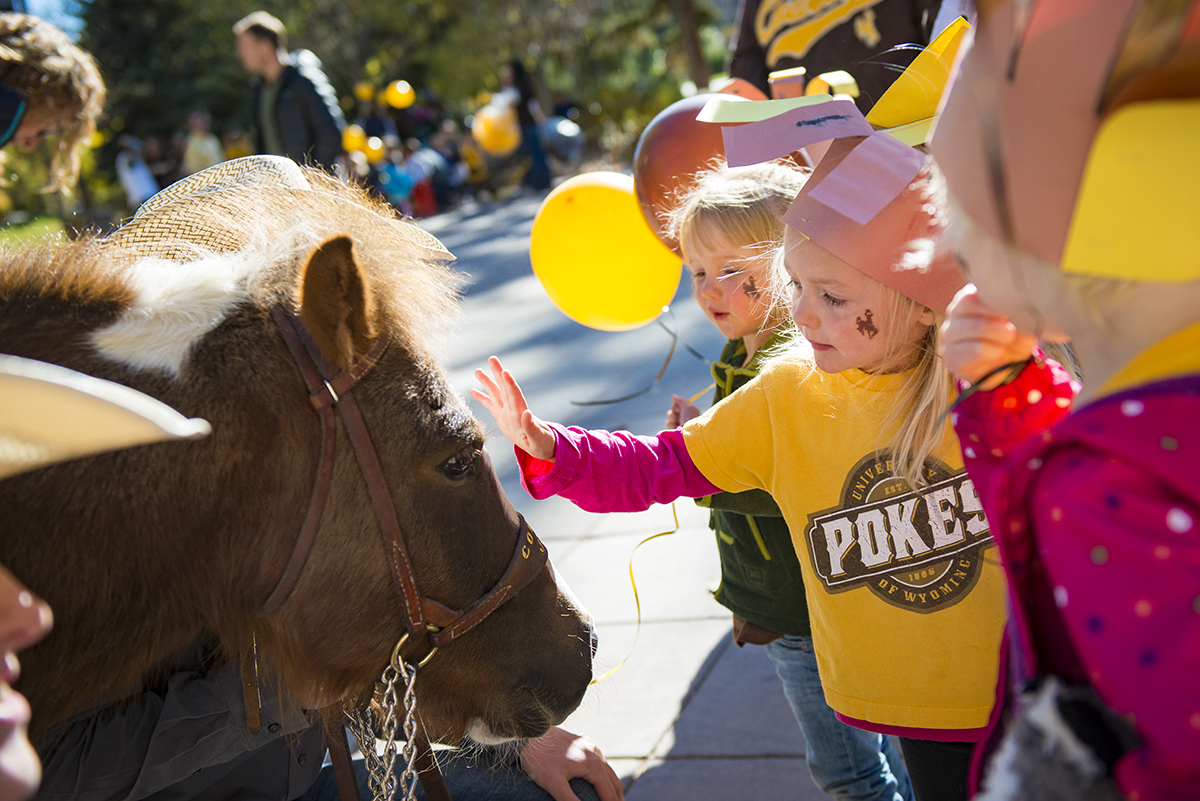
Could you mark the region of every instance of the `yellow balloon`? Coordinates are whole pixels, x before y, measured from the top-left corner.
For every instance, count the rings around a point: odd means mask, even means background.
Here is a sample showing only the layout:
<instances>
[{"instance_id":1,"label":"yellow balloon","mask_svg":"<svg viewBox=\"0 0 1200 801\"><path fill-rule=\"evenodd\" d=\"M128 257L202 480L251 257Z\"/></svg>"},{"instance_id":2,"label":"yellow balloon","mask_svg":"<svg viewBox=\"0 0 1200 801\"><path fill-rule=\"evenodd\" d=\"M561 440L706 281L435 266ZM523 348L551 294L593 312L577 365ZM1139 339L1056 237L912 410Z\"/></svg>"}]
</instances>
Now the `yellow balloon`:
<instances>
[{"instance_id":1,"label":"yellow balloon","mask_svg":"<svg viewBox=\"0 0 1200 801\"><path fill-rule=\"evenodd\" d=\"M583 325L605 331L622 331L637 328L654 320L672 300L680 280L681 260L657 238L646 222L636 201L633 177L613 172L583 173L563 182L545 198L532 225L530 254L533 269L550 298L564 314Z\"/></svg>"},{"instance_id":2,"label":"yellow balloon","mask_svg":"<svg viewBox=\"0 0 1200 801\"><path fill-rule=\"evenodd\" d=\"M342 140L343 148L347 151L358 151L363 149L367 142L365 134L360 125L352 124L344 128Z\"/></svg>"},{"instance_id":3,"label":"yellow balloon","mask_svg":"<svg viewBox=\"0 0 1200 801\"><path fill-rule=\"evenodd\" d=\"M393 107L402 109L411 106L415 100L415 92L407 81L399 80L391 83L387 86L384 93L386 102Z\"/></svg>"},{"instance_id":4,"label":"yellow balloon","mask_svg":"<svg viewBox=\"0 0 1200 801\"><path fill-rule=\"evenodd\" d=\"M521 133L515 111L510 105L487 105L476 112L471 132L478 145L488 154L494 157L504 157L516 150L521 140Z\"/></svg>"},{"instance_id":5,"label":"yellow balloon","mask_svg":"<svg viewBox=\"0 0 1200 801\"><path fill-rule=\"evenodd\" d=\"M377 162L383 158L385 151L383 140L379 137L370 137L366 142L362 150L369 163L373 163Z\"/></svg>"},{"instance_id":6,"label":"yellow balloon","mask_svg":"<svg viewBox=\"0 0 1200 801\"><path fill-rule=\"evenodd\" d=\"M354 94L357 99L361 101L371 100L375 93L374 87L368 81L359 81L354 88Z\"/></svg>"}]
</instances>

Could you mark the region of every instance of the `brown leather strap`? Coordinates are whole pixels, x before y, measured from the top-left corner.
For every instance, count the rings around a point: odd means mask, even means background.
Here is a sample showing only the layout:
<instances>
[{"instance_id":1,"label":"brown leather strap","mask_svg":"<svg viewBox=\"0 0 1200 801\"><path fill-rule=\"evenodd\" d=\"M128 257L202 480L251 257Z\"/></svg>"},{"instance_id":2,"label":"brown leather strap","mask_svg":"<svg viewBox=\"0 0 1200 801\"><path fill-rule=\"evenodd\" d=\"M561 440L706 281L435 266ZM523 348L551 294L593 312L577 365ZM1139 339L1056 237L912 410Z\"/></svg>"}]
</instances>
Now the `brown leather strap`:
<instances>
[{"instance_id":1,"label":"brown leather strap","mask_svg":"<svg viewBox=\"0 0 1200 801\"><path fill-rule=\"evenodd\" d=\"M530 583L542 570L548 559L546 548L529 526L523 516L519 514L518 542L506 571L490 592L466 610L460 618L448 626L430 636L430 640L434 647L442 647L471 629L512 596Z\"/></svg>"},{"instance_id":2,"label":"brown leather strap","mask_svg":"<svg viewBox=\"0 0 1200 801\"><path fill-rule=\"evenodd\" d=\"M338 407L349 438L353 445L393 562L393 571L404 607L410 635L415 639L424 636L427 628L412 566L384 474L360 411L352 395L342 395Z\"/></svg>"},{"instance_id":3,"label":"brown leather strap","mask_svg":"<svg viewBox=\"0 0 1200 801\"><path fill-rule=\"evenodd\" d=\"M342 722L342 716L330 714L325 720L326 741L341 801L361 801L361 796L349 749L348 736ZM373 747L372 743L365 747ZM360 748L364 747L360 742Z\"/></svg>"},{"instance_id":4,"label":"brown leather strap","mask_svg":"<svg viewBox=\"0 0 1200 801\"><path fill-rule=\"evenodd\" d=\"M289 560L276 586L260 611L260 617L278 610L290 595L303 569L316 536L331 482L336 444L336 429L333 409L374 366L382 355L390 339L386 332L378 339L370 351L350 368L327 380L324 376L332 372L302 322L295 315L276 305L272 310L272 315L308 389L308 403L319 416L321 429L317 459L317 470L307 512Z\"/></svg>"},{"instance_id":5,"label":"brown leather strap","mask_svg":"<svg viewBox=\"0 0 1200 801\"><path fill-rule=\"evenodd\" d=\"M409 633L414 640L425 635L426 627L412 566L384 474L364 420L350 391L377 362L386 348L389 338L386 330L366 355L348 370L322 382L334 395L333 400L341 416L367 486L393 563L393 572L404 608ZM275 306L276 319L286 318L287 325L280 328L294 332L308 355L309 370L316 369L320 375L329 375L333 372L310 333L296 317ZM304 360L293 350L298 363Z\"/></svg>"},{"instance_id":6,"label":"brown leather strap","mask_svg":"<svg viewBox=\"0 0 1200 801\"><path fill-rule=\"evenodd\" d=\"M336 430L332 405L336 398L326 398L328 387L310 359L305 358L306 351L294 323L294 317L276 305L272 313L309 392L309 402L320 419L320 435L317 458L317 468L308 509L292 552L276 586L260 610L259 616L266 616L278 610L291 594L305 565L319 526L331 482L336 442Z\"/></svg>"}]
</instances>

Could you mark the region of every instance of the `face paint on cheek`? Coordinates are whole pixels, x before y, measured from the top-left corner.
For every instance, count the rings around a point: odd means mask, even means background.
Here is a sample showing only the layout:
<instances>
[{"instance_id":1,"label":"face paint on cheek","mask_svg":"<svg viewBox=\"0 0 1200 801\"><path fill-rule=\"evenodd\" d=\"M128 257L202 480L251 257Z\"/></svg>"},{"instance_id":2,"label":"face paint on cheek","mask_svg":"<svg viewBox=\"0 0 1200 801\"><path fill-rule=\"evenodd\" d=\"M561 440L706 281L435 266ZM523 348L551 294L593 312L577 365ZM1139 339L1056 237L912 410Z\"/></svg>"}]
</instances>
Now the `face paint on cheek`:
<instances>
[{"instance_id":1,"label":"face paint on cheek","mask_svg":"<svg viewBox=\"0 0 1200 801\"><path fill-rule=\"evenodd\" d=\"M748 297L757 298L762 291L757 287L753 276L749 276L743 284L743 290Z\"/></svg>"},{"instance_id":2,"label":"face paint on cheek","mask_svg":"<svg viewBox=\"0 0 1200 801\"><path fill-rule=\"evenodd\" d=\"M860 335L866 335L869 339L873 339L879 332L878 328L873 322L873 312L869 309L865 309L865 318L860 316L856 318L857 329Z\"/></svg>"}]
</instances>

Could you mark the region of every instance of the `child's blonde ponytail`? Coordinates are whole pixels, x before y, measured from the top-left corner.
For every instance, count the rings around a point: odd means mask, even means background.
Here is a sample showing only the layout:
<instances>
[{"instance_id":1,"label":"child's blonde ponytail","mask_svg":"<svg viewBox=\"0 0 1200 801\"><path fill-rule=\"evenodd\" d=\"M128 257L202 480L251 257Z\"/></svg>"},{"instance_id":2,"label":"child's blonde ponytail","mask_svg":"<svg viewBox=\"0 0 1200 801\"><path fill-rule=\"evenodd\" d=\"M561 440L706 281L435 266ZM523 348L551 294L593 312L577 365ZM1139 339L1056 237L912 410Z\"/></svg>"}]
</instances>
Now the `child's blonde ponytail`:
<instances>
[{"instance_id":1,"label":"child's blonde ponytail","mask_svg":"<svg viewBox=\"0 0 1200 801\"><path fill-rule=\"evenodd\" d=\"M916 345L916 362L906 380L897 390L897 398L909 398L908 404L895 404L885 417L884 430L896 429L891 444L894 475L903 479L915 490L920 490L927 482L923 469L926 458L941 447L948 435L949 425L946 413L953 399L955 383L939 354L941 314Z\"/></svg>"}]
</instances>

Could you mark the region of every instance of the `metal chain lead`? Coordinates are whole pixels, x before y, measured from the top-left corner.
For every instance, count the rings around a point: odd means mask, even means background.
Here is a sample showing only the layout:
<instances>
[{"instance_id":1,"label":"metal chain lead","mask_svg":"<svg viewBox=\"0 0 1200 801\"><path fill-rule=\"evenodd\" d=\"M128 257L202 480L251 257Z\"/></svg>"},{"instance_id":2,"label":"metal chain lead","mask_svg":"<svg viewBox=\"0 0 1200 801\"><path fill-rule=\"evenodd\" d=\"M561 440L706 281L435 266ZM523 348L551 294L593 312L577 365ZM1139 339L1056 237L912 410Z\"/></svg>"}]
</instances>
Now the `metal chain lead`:
<instances>
[{"instance_id":1,"label":"metal chain lead","mask_svg":"<svg viewBox=\"0 0 1200 801\"><path fill-rule=\"evenodd\" d=\"M404 787L403 801L413 801L418 777L415 766L416 750L415 686L416 666L410 666L399 656L398 648L393 660L384 671L381 678L382 688L381 706L384 716L382 721L371 706L364 710L347 712L350 727L359 743L368 773L371 793L375 801L390 801L397 798L395 794L398 784ZM398 782L394 772L396 736L399 728L396 712L398 707L402 707L404 716L402 730L404 742L400 751L404 759L405 767ZM377 735L385 742L382 757L375 746ZM399 694L397 685L401 680L401 674L405 677L403 698Z\"/></svg>"}]
</instances>

